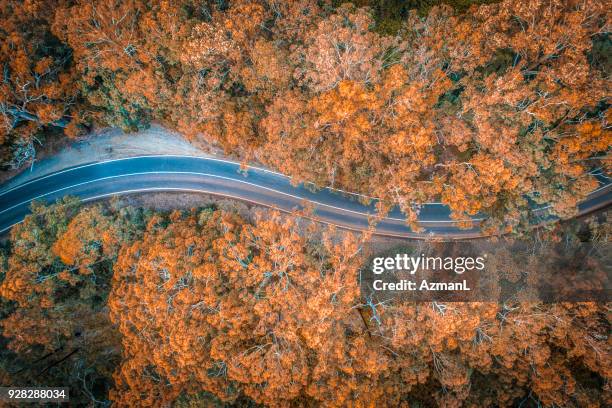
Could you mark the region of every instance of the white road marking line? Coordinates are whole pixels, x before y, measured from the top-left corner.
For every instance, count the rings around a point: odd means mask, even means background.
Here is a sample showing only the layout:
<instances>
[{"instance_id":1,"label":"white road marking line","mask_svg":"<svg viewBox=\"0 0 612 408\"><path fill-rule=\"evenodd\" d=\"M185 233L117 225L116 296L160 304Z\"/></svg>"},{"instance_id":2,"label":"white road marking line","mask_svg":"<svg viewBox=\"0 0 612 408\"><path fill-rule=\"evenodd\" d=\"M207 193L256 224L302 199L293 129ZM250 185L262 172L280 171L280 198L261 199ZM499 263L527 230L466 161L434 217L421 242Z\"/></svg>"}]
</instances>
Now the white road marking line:
<instances>
[{"instance_id":1,"label":"white road marking line","mask_svg":"<svg viewBox=\"0 0 612 408\"><path fill-rule=\"evenodd\" d=\"M159 187L161 188L141 189L133 189L99 195L81 200L84 202L93 201L103 198L116 195L157 191L166 191L189 192L204 193L218 196L219 197L227 197L242 201L246 201L257 205L274 209L289 214L293 213L291 211L259 202L255 200L242 198L237 196L221 194L206 190L194 189L168 188ZM374 235L402 238L424 239L434 237L433 233L424 233L408 232L405 234L397 234L373 231ZM354 228L342 225L316 218L305 216L303 217L317 222L356 232L363 232L368 230ZM0 234L19 224L23 223L24 219L1 230ZM468 235L468 238L480 238L480 235ZM448 238L451 240L462 239L466 239L466 237L460 238Z\"/></svg>"},{"instance_id":2,"label":"white road marking line","mask_svg":"<svg viewBox=\"0 0 612 408\"><path fill-rule=\"evenodd\" d=\"M80 165L49 174L33 179L4 191L0 191L0 197L14 190L38 181L67 172L97 165L101 165L114 162L143 158L170 158L174 157L216 161L238 166L238 170L242 169L242 165L237 162L224 159L210 157L186 155L178 155L170 154L168 155L161 154L157 155L143 155L112 159ZM305 200L305 199L262 186L235 179L203 173L183 172L146 172L142 173L132 173L124 175L107 177L73 185L37 197L32 200L70 188L96 181L110 178L140 174L155 174L176 173L197 174L236 181L240 182L289 196L295 198ZM267 169L249 165L245 167L252 169L277 175L290 180L289 176ZM330 187L324 189L339 191L348 194L364 197L369 199L378 200L377 198ZM314 201L306 200L314 203L345 211L363 215L372 215L364 213L344 209L321 203ZM481 221L485 218L477 218L470 220L442 221L425 221L432 223L441 223L469 221ZM611 184L606 184L588 194L591 195L609 187ZM551 204L544 207L534 209L534 213L551 208ZM15 205L0 212L1 214L29 201L26 201L19 204ZM426 203L422 205L439 205L444 206L444 204L436 202ZM385 217L384 219L403 221L406 220L390 217Z\"/></svg>"},{"instance_id":3,"label":"white road marking line","mask_svg":"<svg viewBox=\"0 0 612 408\"><path fill-rule=\"evenodd\" d=\"M165 175L163 174L182 174L197 175L233 181L241 183L291 197L295 199L307 201L318 205L327 207L342 211L365 216L370 216L374 217L376 213L366 213L342 208L297 196L270 188L262 186L242 180L205 173L191 172L177 172L170 171L166 172L141 172L124 174L99 178L79 183L46 193L14 205L0 212L0 214L7 212L16 207L26 204L43 197L76 187L101 181L117 178L140 175L155 174ZM484 218L477 218L470 220L448 220L441 221L435 220L423 222L430 223L445 223L454 224L458 222L475 222L484 220ZM387 220L400 221L405 222L405 218L384 217L383 219ZM157 188L150 188L153 190Z\"/></svg>"},{"instance_id":4,"label":"white road marking line","mask_svg":"<svg viewBox=\"0 0 612 408\"><path fill-rule=\"evenodd\" d=\"M239 170L243 168L241 163L229 160L219 158L200 156L187 155L169 154L155 154L151 155L143 155L126 157L106 160L79 165L56 172L51 173L25 182L4 191L0 191L0 196L16 189L40 180L67 172L93 166L133 159L150 158L169 158L173 157L194 159L199 160L208 160L225 163L237 166ZM289 180L291 180L290 176L268 169L250 165L245 165L248 168L277 175ZM323 189L338 191L347 194L364 197L373 200L379 200L379 198L331 187L324 187ZM589 196L606 188L611 184L607 184L589 193ZM423 203L423 205L440 205L445 206L445 204L438 202ZM549 206L543 208L549 208ZM312 183L307 183L311 185Z\"/></svg>"},{"instance_id":5,"label":"white road marking line","mask_svg":"<svg viewBox=\"0 0 612 408\"><path fill-rule=\"evenodd\" d=\"M243 168L241 163L229 160L219 158L200 156L169 154L154 154L152 155L143 155L126 157L114 159L110 159L96 162L88 163L65 169L35 178L13 187L4 191L0 191L0 196L21 187L46 178L67 172L93 166L133 159L148 158L169 158L173 157L194 159L199 160L208 160L230 164L237 166L239 170ZM324 187L324 189L336 191L347 194L363 197L372 200L379 200L379 198L366 195L360 193L352 192L332 187ZM250 165L246 165L247 168L277 175L287 179L291 181L291 177L281 173L268 169ZM432 202L430 203L424 203L424 205L446 205L440 202ZM311 185L313 183L307 183Z\"/></svg>"},{"instance_id":6,"label":"white road marking line","mask_svg":"<svg viewBox=\"0 0 612 408\"><path fill-rule=\"evenodd\" d=\"M148 189L141 189L125 190L117 192L100 195L81 200L84 202L93 201L102 198L111 196L124 194L157 191L169 191L205 193L221 197L227 197L241 201L246 201L258 205L278 210L291 215L291 211L286 210L250 199L246 199L231 195L226 195L212 192L205 190L172 188L152 188ZM422 233L411 232L402 235L390 233L373 231L374 235L407 239L412 239L421 240L429 238L434 238L438 241L446 242L459 240L484 238L491 235L478 235L466 234L466 236L456 237L445 237L432 232ZM306 216L302 217L310 219L316 222L334 226L339 228L356 232L363 232L367 230L358 229ZM23 223L23 219L1 230L0 233L3 233L16 225Z\"/></svg>"}]
</instances>

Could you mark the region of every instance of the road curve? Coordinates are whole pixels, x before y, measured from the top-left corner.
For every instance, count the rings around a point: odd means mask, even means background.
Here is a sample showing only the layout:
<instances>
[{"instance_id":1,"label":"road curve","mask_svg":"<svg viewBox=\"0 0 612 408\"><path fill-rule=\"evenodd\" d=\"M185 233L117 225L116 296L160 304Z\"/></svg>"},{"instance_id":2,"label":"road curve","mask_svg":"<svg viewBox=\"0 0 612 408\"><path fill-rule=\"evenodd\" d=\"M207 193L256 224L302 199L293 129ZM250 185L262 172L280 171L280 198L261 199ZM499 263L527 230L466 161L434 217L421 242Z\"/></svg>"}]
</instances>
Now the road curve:
<instances>
[{"instance_id":1,"label":"road curve","mask_svg":"<svg viewBox=\"0 0 612 408\"><path fill-rule=\"evenodd\" d=\"M206 193L241 200L287 212L300 209L308 202L314 210L314 216L318 221L348 229L360 231L368 228L368 221L376 212L373 204L365 205L358 201L358 195L330 189L324 189L314 192L302 185L292 186L289 178L279 173L256 167L241 168L239 163L226 160L191 156L165 155L150 155L111 160L76 166L28 181L13 187L0 190L0 233L6 231L19 222L29 213L29 205L34 200L52 202L66 195L76 196L87 202L119 194L162 191L193 192ZM464 239L482 236L479 228L461 229L449 218L450 212L447 206L438 203L425 204L419 215L419 224L425 231L417 233L411 230L406 224L400 211L396 208L376 225L375 233L379 235L417 239L433 236L446 239ZM603 185L578 206L581 215L607 206L612 200L612 184ZM547 206L535 211L545 220ZM479 216L473 216L475 222L483 219Z\"/></svg>"}]
</instances>

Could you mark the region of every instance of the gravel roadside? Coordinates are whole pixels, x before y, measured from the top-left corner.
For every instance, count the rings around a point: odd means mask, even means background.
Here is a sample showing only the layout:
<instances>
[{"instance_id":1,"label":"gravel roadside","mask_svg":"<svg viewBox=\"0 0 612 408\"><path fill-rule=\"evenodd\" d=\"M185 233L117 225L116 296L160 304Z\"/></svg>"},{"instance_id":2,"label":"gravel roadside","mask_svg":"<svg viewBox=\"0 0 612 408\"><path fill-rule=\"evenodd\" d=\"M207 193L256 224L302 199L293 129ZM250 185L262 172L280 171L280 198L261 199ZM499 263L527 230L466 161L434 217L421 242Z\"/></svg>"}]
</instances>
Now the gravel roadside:
<instances>
[{"instance_id":1,"label":"gravel roadside","mask_svg":"<svg viewBox=\"0 0 612 408\"><path fill-rule=\"evenodd\" d=\"M34 162L33 166L26 168L16 175L6 173L5 179L0 186L0 190L11 187L29 180L38 177L66 168L88 163L141 155L164 154L190 155L195 156L210 157L214 155L191 144L179 134L169 130L159 125L152 125L150 128L132 133L125 133L119 129L109 128L94 132L62 148L58 152L50 154L43 158Z\"/></svg>"}]
</instances>

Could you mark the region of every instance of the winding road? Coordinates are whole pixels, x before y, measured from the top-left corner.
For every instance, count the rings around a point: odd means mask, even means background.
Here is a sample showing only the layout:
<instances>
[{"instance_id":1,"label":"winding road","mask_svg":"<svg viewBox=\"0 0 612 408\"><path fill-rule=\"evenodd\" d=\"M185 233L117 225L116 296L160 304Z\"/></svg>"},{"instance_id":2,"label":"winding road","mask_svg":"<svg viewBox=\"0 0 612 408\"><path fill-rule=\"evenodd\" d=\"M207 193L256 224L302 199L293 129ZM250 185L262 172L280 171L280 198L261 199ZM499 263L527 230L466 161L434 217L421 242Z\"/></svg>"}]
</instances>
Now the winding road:
<instances>
[{"instance_id":1,"label":"winding road","mask_svg":"<svg viewBox=\"0 0 612 408\"><path fill-rule=\"evenodd\" d=\"M373 204L365 205L359 202L358 195L337 190L325 189L314 192L302 185L293 186L287 176L265 169L254 167L241 168L239 163L226 160L192 156L166 155L150 155L111 160L77 166L46 175L0 191L0 233L21 222L29 212L29 207L32 200L52 202L66 195L78 196L84 203L119 194L162 191L191 192L206 193L240 200L288 212L303 208L307 202L314 209L314 216L318 221L348 229L360 231L368 228L369 220L376 212ZM432 235L446 239L464 239L482 236L478 227L465 230L457 227L457 222L449 218L450 210L439 202L423 205L418 222L425 232L413 232L406 224L400 211L396 208L376 225L375 233L379 235L406 238L424 238ZM607 206L612 200L612 182L601 186L579 205L579 214L585 214ZM540 214L543 222L551 217L546 212L547 206L533 211ZM473 221L483 220L481 216L474 216Z\"/></svg>"}]
</instances>

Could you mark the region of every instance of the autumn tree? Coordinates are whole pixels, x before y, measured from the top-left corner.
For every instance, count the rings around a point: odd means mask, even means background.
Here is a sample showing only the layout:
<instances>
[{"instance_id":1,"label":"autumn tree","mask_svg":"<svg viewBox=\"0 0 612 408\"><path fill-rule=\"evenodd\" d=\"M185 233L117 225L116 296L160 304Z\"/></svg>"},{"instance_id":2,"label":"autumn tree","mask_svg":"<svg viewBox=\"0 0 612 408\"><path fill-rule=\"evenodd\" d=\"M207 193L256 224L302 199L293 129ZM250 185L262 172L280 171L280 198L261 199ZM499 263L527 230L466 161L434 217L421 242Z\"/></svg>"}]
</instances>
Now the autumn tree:
<instances>
[{"instance_id":1,"label":"autumn tree","mask_svg":"<svg viewBox=\"0 0 612 408\"><path fill-rule=\"evenodd\" d=\"M537 205L551 204L548 213L567 218L576 213L577 203L598 185L591 173L609 169L610 134L606 101L606 68L595 59L595 43L609 24L603 2L546 2L505 2L474 8L466 14L456 14L450 7L434 7L425 18L410 13L400 38L382 37L368 31L366 11L344 6L328 16L320 15L302 30L309 34L296 37L294 71L301 86L279 94L269 106L260 126L268 141L259 156L265 162L293 176L296 181L311 181L319 185L343 188L380 198L386 207L398 204L414 227L421 203L440 201L450 206L452 218L465 221L478 214L488 215L485 231L515 231L543 218L542 210L532 211ZM365 49L377 51L361 55L359 45L370 43ZM576 26L576 35L570 35L566 27ZM345 39L335 43L336 33Z\"/></svg>"},{"instance_id":2,"label":"autumn tree","mask_svg":"<svg viewBox=\"0 0 612 408\"><path fill-rule=\"evenodd\" d=\"M609 171L610 130L607 97L608 65L605 60L609 15L603 1L505 1L476 6L462 13L448 6L435 6L422 16L403 7L387 26L381 19L383 5L360 0L356 5L308 0L289 2L246 0L227 2L111 1L81 0L74 2L3 2L5 40L2 50L5 69L3 142L18 166L33 158L38 132L67 126L67 134L75 135L84 120L134 131L156 121L181 132L196 145L214 146L244 161L257 161L288 174L295 182L308 181L320 187L331 186L379 198L380 208L400 207L415 230L421 205L433 201L448 204L452 217L465 226L472 217L487 216L483 228L488 232L518 231L552 214L564 218L574 216L578 203L598 185L592 174ZM451 2L464 11L465 2ZM547 211L533 209L549 204ZM398 28L398 15L405 21Z\"/></svg>"},{"instance_id":3,"label":"autumn tree","mask_svg":"<svg viewBox=\"0 0 612 408\"><path fill-rule=\"evenodd\" d=\"M588 54L597 35L609 25L609 15L602 1L570 2L542 1L526 3L505 2L481 7L458 22L449 46L457 50L452 69L466 73L459 82L465 88L460 96L462 104L460 114L468 125L476 131L474 144L487 164L498 162L493 167L510 174L517 180L499 190L513 198L491 200L489 206L505 208L506 221L519 218L529 204L520 198L526 196L538 203L550 203L557 214L564 217L574 214L577 202L598 185L588 173L593 162L585 161L586 157L597 156L609 149L610 139L605 110L598 104L606 98L606 73L589 61ZM586 136L590 141L584 145L584 132L587 128L600 130Z\"/></svg>"},{"instance_id":4,"label":"autumn tree","mask_svg":"<svg viewBox=\"0 0 612 408\"><path fill-rule=\"evenodd\" d=\"M365 83L375 83L379 80L383 69L388 61L386 52L393 44L393 38L380 35L371 30L372 20L369 9L365 8L357 8L347 2L336 9L334 13L325 18L321 18L313 24L304 40L304 44L295 44L292 58L300 62L294 73L297 80L315 92L327 91L337 86L341 81L350 80Z\"/></svg>"},{"instance_id":5,"label":"autumn tree","mask_svg":"<svg viewBox=\"0 0 612 408\"><path fill-rule=\"evenodd\" d=\"M54 129L62 131L69 137L76 136L79 132L80 114L75 109L78 94L70 49L52 34L46 16L55 6L57 2L30 2L2 1L0 5L0 35L2 39L0 46L0 64L2 71L2 80L0 84L0 145L2 149L0 160L12 168L18 168L34 159L36 155L36 150L44 141L44 132Z\"/></svg>"},{"instance_id":6,"label":"autumn tree","mask_svg":"<svg viewBox=\"0 0 612 408\"><path fill-rule=\"evenodd\" d=\"M359 243L348 234L340 242L327 233L318 241L315 227L294 219L283 221L278 213L250 224L230 213L216 212L173 213L171 224L165 226L153 219L143 240L122 252L117 265L115 286L110 300L111 314L124 336L124 362L115 377L118 387L112 398L120 405L137 404L145 405L165 403L184 393L210 392L229 400L245 396L257 402L273 405L304 402L333 406L397 401L397 394L390 394L382 383L397 388L399 384L388 379L389 354L378 348L369 350L362 319L354 307L359 304L356 274L361 252ZM312 240L306 238L298 231L310 229Z\"/></svg>"},{"instance_id":7,"label":"autumn tree","mask_svg":"<svg viewBox=\"0 0 612 408\"><path fill-rule=\"evenodd\" d=\"M546 406L605 406L609 396L604 384L610 377L607 305L595 303L544 303L524 295L501 302L416 302L409 299L378 299L374 294L361 291L358 278L372 252L361 238L307 221L269 211L247 220L231 210L204 209L154 214L117 205L80 208L77 200L67 199L49 207L34 205L32 216L12 231L10 244L0 257L0 342L7 345L0 354L0 379L21 384L74 384L72 398L101 404L109 399L119 406L190 405L225 402L258 403L269 406L312 405L333 407L414 404L438 406L515 405L529 401ZM564 234L554 230L532 238L523 251L496 251L486 266L511 283L549 273L575 273L560 252L551 251L550 240L571 244L583 239L585 233L569 227ZM604 249L609 239L605 221L585 223L591 242Z\"/></svg>"},{"instance_id":8,"label":"autumn tree","mask_svg":"<svg viewBox=\"0 0 612 408\"><path fill-rule=\"evenodd\" d=\"M32 213L20 224L12 229L10 238L11 246L6 258L5 272L0 283L0 295L3 302L13 306L0 322L1 335L6 341L8 350L13 353L5 370L12 372L11 385L25 385L66 386L69 381L76 401L90 402L106 398L104 390L119 356L119 341L116 330L111 326L106 308L106 298L109 291L113 265L120 245L137 236L139 218L143 217L143 212L129 209L110 211L99 205L79 210L79 201L73 198L66 198L51 206L33 204Z\"/></svg>"},{"instance_id":9,"label":"autumn tree","mask_svg":"<svg viewBox=\"0 0 612 408\"><path fill-rule=\"evenodd\" d=\"M228 211L205 211L174 212L167 221L162 217L151 219L143 239L123 248L118 260L110 302L111 316L123 335L124 360L115 374L116 387L111 396L117 405L156 405L205 397L208 391L228 402L246 398L270 406L295 405L350 406L397 405L402 402L447 406L515 404L531 399L546 406L600 404L608 397L591 382L609 378L608 347L604 336L608 326L604 304L588 303L573 304L527 301L452 303L434 302L384 301L360 291L356 279L359 267L364 264L362 245L351 236L321 229L297 218L283 219L277 214L249 222ZM550 259L551 255L544 246L541 252L497 254L490 267L503 271L521 270L526 263L538 270L538 259Z\"/></svg>"}]
</instances>

